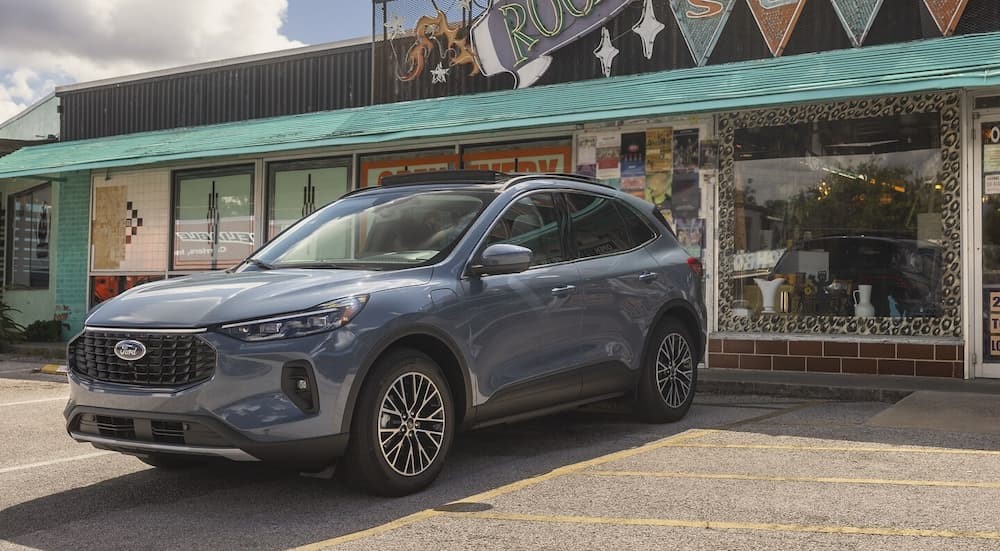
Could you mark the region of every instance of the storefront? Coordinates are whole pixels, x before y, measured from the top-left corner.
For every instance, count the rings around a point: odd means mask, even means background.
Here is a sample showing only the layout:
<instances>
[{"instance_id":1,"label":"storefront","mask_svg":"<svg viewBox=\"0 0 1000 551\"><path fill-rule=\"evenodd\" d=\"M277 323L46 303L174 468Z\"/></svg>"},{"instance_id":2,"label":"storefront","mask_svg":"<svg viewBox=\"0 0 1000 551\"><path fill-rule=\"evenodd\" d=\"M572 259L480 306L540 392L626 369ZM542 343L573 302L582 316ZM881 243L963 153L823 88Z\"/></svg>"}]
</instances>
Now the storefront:
<instances>
[{"instance_id":1,"label":"storefront","mask_svg":"<svg viewBox=\"0 0 1000 551\"><path fill-rule=\"evenodd\" d=\"M55 267L64 281L87 280L81 297L68 285L56 284L54 304L71 303L77 330L87 308L144 281L230 267L299 218L348 191L374 185L389 174L459 168L587 174L656 205L671 224L682 246L705 264L710 341L706 367L961 378L1000 376L1000 139L1000 57L980 53L1000 51L1000 32L814 54L807 62L791 58L631 76L247 122L69 142L25 150L0 161L0 178L51 178L55 183L51 205L84 199L89 214L82 223L60 208L60 247L82 235L87 252L82 275L63 262ZM31 204L45 205L44 190L23 188Z\"/></svg>"}]
</instances>

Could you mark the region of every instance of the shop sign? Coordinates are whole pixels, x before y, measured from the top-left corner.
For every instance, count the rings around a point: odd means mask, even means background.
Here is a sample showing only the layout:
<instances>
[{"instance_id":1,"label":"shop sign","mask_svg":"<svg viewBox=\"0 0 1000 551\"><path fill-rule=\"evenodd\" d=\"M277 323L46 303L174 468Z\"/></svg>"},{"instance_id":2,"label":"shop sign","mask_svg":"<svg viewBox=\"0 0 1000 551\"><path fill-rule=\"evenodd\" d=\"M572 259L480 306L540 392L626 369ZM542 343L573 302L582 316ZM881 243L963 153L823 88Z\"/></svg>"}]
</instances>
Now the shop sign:
<instances>
[{"instance_id":1,"label":"shop sign","mask_svg":"<svg viewBox=\"0 0 1000 551\"><path fill-rule=\"evenodd\" d=\"M491 170L499 172L554 173L567 172L571 159L571 151L569 147L555 148L523 149L515 150L467 153L463 155L463 165L464 169L481 170Z\"/></svg>"},{"instance_id":2,"label":"shop sign","mask_svg":"<svg viewBox=\"0 0 1000 551\"><path fill-rule=\"evenodd\" d=\"M943 36L948 36L952 34L960 19L965 9L968 0L924 0L925 5L935 21L936 24Z\"/></svg>"},{"instance_id":3,"label":"shop sign","mask_svg":"<svg viewBox=\"0 0 1000 551\"><path fill-rule=\"evenodd\" d=\"M552 61L549 54L589 33L611 19L633 0L494 0L479 18L472 24L471 34L482 72L486 76L507 72L513 74L518 88L529 87L542 77Z\"/></svg>"},{"instance_id":4,"label":"shop sign","mask_svg":"<svg viewBox=\"0 0 1000 551\"><path fill-rule=\"evenodd\" d=\"M833 6L841 22L855 47L860 47L864 41L882 4L882 0L832 0Z\"/></svg>"},{"instance_id":5,"label":"shop sign","mask_svg":"<svg viewBox=\"0 0 1000 551\"><path fill-rule=\"evenodd\" d=\"M436 156L370 161L361 161L361 187L366 187L374 185L379 185L384 177L397 174L426 172L453 169L457 167L457 155L438 155Z\"/></svg>"},{"instance_id":6,"label":"shop sign","mask_svg":"<svg viewBox=\"0 0 1000 551\"><path fill-rule=\"evenodd\" d=\"M746 0L749 6L756 22L773 56L777 57L781 56L794 29L805 4L807 0ZM838 0L833 0L835 6Z\"/></svg>"},{"instance_id":7,"label":"shop sign","mask_svg":"<svg viewBox=\"0 0 1000 551\"><path fill-rule=\"evenodd\" d=\"M218 228L213 230L205 220L175 220L174 245L174 269L214 269L218 267L225 267L251 254L254 247L254 233L248 230L252 227L252 217L225 217L220 219Z\"/></svg>"},{"instance_id":8,"label":"shop sign","mask_svg":"<svg viewBox=\"0 0 1000 551\"><path fill-rule=\"evenodd\" d=\"M705 65L716 45L737 0L670 0L670 6L673 13L694 60L699 67Z\"/></svg>"}]
</instances>

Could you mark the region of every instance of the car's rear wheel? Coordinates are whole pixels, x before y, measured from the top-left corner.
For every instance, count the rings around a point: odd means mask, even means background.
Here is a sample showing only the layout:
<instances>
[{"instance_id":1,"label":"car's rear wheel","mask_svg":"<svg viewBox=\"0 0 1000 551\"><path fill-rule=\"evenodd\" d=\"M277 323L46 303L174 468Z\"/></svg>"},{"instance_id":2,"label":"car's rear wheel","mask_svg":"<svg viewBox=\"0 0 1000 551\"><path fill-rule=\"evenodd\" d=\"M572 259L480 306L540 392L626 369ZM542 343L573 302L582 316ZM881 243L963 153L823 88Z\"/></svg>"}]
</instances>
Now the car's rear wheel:
<instances>
[{"instance_id":1,"label":"car's rear wheel","mask_svg":"<svg viewBox=\"0 0 1000 551\"><path fill-rule=\"evenodd\" d=\"M137 456L139 460L151 466L167 470L184 469L190 468L202 465L208 462L208 458L194 455L166 454L157 453L141 456Z\"/></svg>"},{"instance_id":2,"label":"car's rear wheel","mask_svg":"<svg viewBox=\"0 0 1000 551\"><path fill-rule=\"evenodd\" d=\"M696 345L689 329L677 319L667 317L655 328L646 351L640 380L636 395L636 409L638 414L648 421L657 423L677 421L685 416L691 405L696 390L697 370Z\"/></svg>"},{"instance_id":3,"label":"car's rear wheel","mask_svg":"<svg viewBox=\"0 0 1000 551\"><path fill-rule=\"evenodd\" d=\"M373 367L361 391L353 418L350 440L347 451L338 468L338 473L345 482L360 489L384 496L406 495L423 489L438 476L451 445L455 429L454 405L448 384L439 366L428 356L416 350L399 347L383 355Z\"/></svg>"}]
</instances>

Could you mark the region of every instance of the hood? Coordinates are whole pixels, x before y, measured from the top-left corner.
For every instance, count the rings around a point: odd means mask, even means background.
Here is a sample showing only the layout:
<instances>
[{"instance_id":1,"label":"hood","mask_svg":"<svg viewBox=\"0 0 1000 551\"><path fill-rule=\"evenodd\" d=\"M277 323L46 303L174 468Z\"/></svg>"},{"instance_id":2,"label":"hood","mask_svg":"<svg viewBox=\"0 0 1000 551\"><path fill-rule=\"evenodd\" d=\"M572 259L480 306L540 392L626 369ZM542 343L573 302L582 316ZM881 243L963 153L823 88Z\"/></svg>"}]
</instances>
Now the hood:
<instances>
[{"instance_id":1,"label":"hood","mask_svg":"<svg viewBox=\"0 0 1000 551\"><path fill-rule=\"evenodd\" d=\"M351 270L284 269L235 273L216 272L145 284L101 304L91 313L86 322L87 326L162 328L196 328L306 310L329 301L354 295L375 293L382 290L419 285L430 281L430 267L387 272Z\"/></svg>"}]
</instances>

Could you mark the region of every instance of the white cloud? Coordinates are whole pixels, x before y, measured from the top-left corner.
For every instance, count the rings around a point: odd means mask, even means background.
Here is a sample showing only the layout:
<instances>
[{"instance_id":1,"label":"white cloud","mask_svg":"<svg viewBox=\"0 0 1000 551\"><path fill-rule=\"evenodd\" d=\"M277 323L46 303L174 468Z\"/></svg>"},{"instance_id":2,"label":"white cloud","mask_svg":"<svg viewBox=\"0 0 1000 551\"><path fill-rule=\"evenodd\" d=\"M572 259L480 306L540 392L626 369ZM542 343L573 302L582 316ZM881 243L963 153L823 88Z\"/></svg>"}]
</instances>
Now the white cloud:
<instances>
[{"instance_id":1,"label":"white cloud","mask_svg":"<svg viewBox=\"0 0 1000 551\"><path fill-rule=\"evenodd\" d=\"M94 80L189 64L297 47L303 45L280 34L287 6L286 0L0 0L0 121L4 121L52 90L53 84Z\"/></svg>"}]
</instances>

